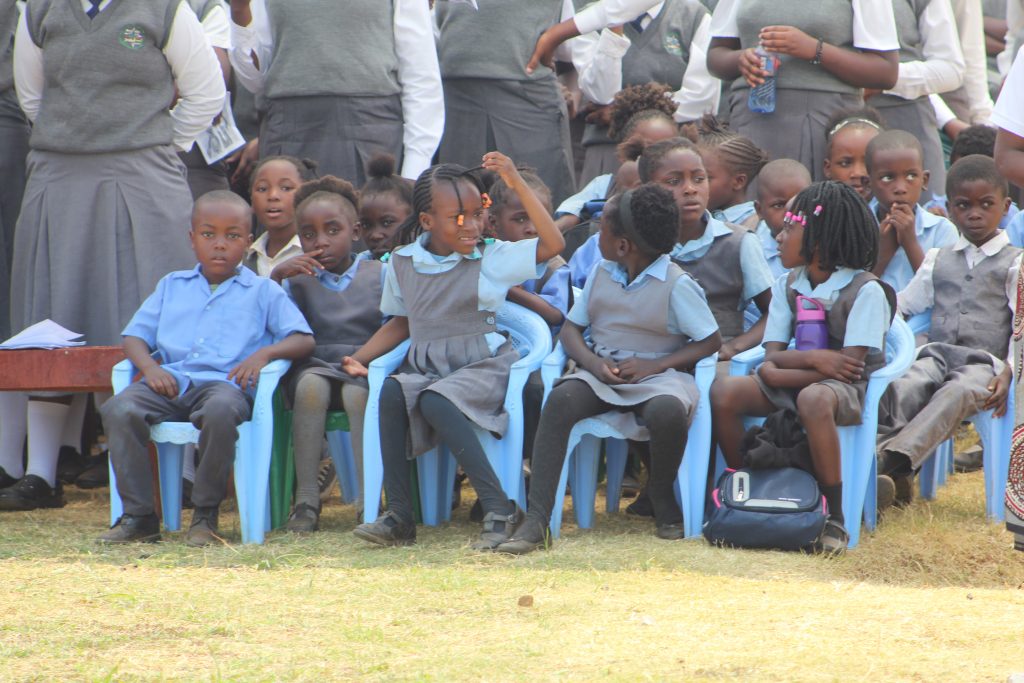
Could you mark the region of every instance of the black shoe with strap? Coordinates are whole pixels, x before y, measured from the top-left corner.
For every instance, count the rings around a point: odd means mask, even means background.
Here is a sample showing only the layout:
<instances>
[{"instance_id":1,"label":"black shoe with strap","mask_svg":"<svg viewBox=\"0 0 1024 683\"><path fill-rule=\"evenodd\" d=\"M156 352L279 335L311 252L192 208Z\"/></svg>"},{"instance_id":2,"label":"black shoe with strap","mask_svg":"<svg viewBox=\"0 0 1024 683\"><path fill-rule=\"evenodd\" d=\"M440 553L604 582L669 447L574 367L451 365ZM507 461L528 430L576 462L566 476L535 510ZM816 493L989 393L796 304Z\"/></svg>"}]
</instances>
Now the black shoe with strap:
<instances>
[{"instance_id":1,"label":"black shoe with strap","mask_svg":"<svg viewBox=\"0 0 1024 683\"><path fill-rule=\"evenodd\" d=\"M495 548L496 552L518 555L523 555L538 549L550 547L551 541L550 530L548 526L527 517L513 531L510 537Z\"/></svg>"},{"instance_id":2,"label":"black shoe with strap","mask_svg":"<svg viewBox=\"0 0 1024 683\"><path fill-rule=\"evenodd\" d=\"M97 542L107 544L123 544L139 542L156 542L160 540L160 531L159 520L155 514L142 515L140 516L123 514L115 523L109 531L98 537Z\"/></svg>"},{"instance_id":3,"label":"black shoe with strap","mask_svg":"<svg viewBox=\"0 0 1024 683\"><path fill-rule=\"evenodd\" d=\"M62 487L59 480L53 488L42 478L36 475L30 474L8 487L0 490L0 510L7 511L28 511L43 508L59 508L64 507L65 503Z\"/></svg>"},{"instance_id":4,"label":"black shoe with strap","mask_svg":"<svg viewBox=\"0 0 1024 683\"><path fill-rule=\"evenodd\" d=\"M201 547L223 543L224 539L218 534L218 506L204 507L196 506L193 513L192 520L185 539L185 544L194 547Z\"/></svg>"},{"instance_id":5,"label":"black shoe with strap","mask_svg":"<svg viewBox=\"0 0 1024 683\"><path fill-rule=\"evenodd\" d=\"M483 529L479 539L471 545L471 549L486 551L494 550L503 543L508 541L514 531L524 518L525 514L515 501L509 501L509 505L513 510L509 513L502 514L491 511L483 516Z\"/></svg>"},{"instance_id":6,"label":"black shoe with strap","mask_svg":"<svg viewBox=\"0 0 1024 683\"><path fill-rule=\"evenodd\" d=\"M414 522L402 519L392 511L386 511L373 522L361 524L353 530L354 535L363 540L383 546L401 546L414 544L416 540L416 528Z\"/></svg>"},{"instance_id":7,"label":"black shoe with strap","mask_svg":"<svg viewBox=\"0 0 1024 683\"><path fill-rule=\"evenodd\" d=\"M301 502L296 504L285 526L286 531L294 533L309 533L317 531L319 527L320 507L314 507Z\"/></svg>"}]
</instances>

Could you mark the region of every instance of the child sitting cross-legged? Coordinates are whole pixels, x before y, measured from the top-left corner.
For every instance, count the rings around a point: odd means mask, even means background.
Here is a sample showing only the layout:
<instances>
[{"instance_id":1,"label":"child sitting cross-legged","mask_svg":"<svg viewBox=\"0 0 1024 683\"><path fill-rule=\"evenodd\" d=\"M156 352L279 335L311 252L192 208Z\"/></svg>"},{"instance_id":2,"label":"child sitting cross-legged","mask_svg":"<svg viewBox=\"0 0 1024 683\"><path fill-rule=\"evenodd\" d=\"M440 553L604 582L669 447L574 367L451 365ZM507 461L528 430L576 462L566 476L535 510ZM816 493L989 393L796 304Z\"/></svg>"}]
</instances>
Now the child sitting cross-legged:
<instances>
[{"instance_id":1,"label":"child sitting cross-legged","mask_svg":"<svg viewBox=\"0 0 1024 683\"><path fill-rule=\"evenodd\" d=\"M244 199L228 191L214 191L199 198L194 205L190 239L199 264L192 270L172 272L162 279L122 332L125 354L144 377L107 401L101 411L124 514L98 541L112 543L159 540L159 522L154 510L151 467L147 447L152 424L168 421L190 421L200 432L198 448L199 458L192 494L195 509L186 538L187 545L200 546L218 542L218 508L226 490L240 424L251 418L252 398L262 368L275 359L302 359L315 349L310 327L279 285L240 266L251 240L252 211ZM150 355L158 350L162 366Z\"/></svg>"},{"instance_id":2,"label":"child sitting cross-legged","mask_svg":"<svg viewBox=\"0 0 1024 683\"><path fill-rule=\"evenodd\" d=\"M1012 371L1007 361L1017 294L1017 283L1022 251L1010 245L1007 235L998 226L1009 205L1006 183L990 157L972 154L956 162L949 170L947 181L948 213L962 235L953 246L929 250L914 278L898 295L900 313L908 317L931 310L931 326L927 340L907 374L891 383L879 404L878 459L878 508L894 503L911 501L913 474L940 443L951 436L963 420L981 410L993 409L997 417L1005 412Z\"/></svg>"},{"instance_id":3,"label":"child sitting cross-legged","mask_svg":"<svg viewBox=\"0 0 1024 683\"><path fill-rule=\"evenodd\" d=\"M893 291L870 272L878 252L878 230L867 206L851 187L829 180L810 186L795 197L786 224L779 236L782 264L792 270L775 281L764 339L766 358L755 376L720 378L713 384L711 394L715 437L730 467L742 467L743 416L765 416L780 409L796 410L807 434L815 476L827 502L829 517L819 544L825 553L844 552L849 538L843 525L841 463L837 426L860 424L870 372L885 366L884 341L896 303ZM787 350L795 334L797 294L816 300L827 310L827 349Z\"/></svg>"}]
</instances>

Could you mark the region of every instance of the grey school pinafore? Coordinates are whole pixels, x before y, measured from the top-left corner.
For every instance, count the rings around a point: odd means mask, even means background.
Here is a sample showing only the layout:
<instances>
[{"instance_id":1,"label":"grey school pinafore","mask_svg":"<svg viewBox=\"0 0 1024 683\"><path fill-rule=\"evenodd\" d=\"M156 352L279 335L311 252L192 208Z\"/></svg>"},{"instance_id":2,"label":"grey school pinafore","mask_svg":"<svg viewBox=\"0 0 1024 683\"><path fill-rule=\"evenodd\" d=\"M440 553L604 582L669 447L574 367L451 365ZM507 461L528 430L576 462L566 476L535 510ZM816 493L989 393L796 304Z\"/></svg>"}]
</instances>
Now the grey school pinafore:
<instances>
[{"instance_id":1,"label":"grey school pinafore","mask_svg":"<svg viewBox=\"0 0 1024 683\"><path fill-rule=\"evenodd\" d=\"M6 339L11 333L9 320L10 302L10 277L12 262L15 227L21 204L25 185L26 158L29 150L30 127L19 105L14 88L13 71L13 39L20 14L15 2L8 2L0 10L0 177L3 181L0 185L0 338Z\"/></svg>"},{"instance_id":2,"label":"grey school pinafore","mask_svg":"<svg viewBox=\"0 0 1024 683\"><path fill-rule=\"evenodd\" d=\"M704 290L711 310L719 327L723 342L727 342L743 333L744 316L743 311L743 274L740 257L742 240L749 231L736 225L725 223L733 232L715 237L707 253L698 259L686 262L679 260L672 261L693 277Z\"/></svg>"},{"instance_id":3,"label":"grey school pinafore","mask_svg":"<svg viewBox=\"0 0 1024 683\"><path fill-rule=\"evenodd\" d=\"M866 271L858 273L843 289L827 313L828 349L841 350L844 346L847 321L861 287L873 281L878 282L884 291L890 307L890 317L896 312L896 295L892 288L872 274ZM871 373L883 367L886 361L884 351L872 349L866 357L863 379L852 384L830 379L817 383L832 388L838 399L836 423L839 427L861 424L867 385ZM755 372L754 377L762 392L778 410L789 409L797 412L796 400L800 390L770 387ZM796 292L792 287L797 275L795 271L788 275L786 284L787 300L793 315L794 333L796 316ZM828 302L818 301L824 305Z\"/></svg>"},{"instance_id":4,"label":"grey school pinafore","mask_svg":"<svg viewBox=\"0 0 1024 683\"><path fill-rule=\"evenodd\" d=\"M393 378L401 384L410 425L411 457L418 456L439 444L439 438L420 412L418 402L423 391L433 391L446 398L477 426L498 436L503 435L508 425L508 415L503 408L511 366L520 358L510 341L504 344L492 355L485 335L496 331L496 312L479 309L478 286L483 259L461 259L456 266L443 273L421 274L416 272L411 258L394 252L389 264L394 270L408 316L411 344L405 361Z\"/></svg>"},{"instance_id":5,"label":"grey school pinafore","mask_svg":"<svg viewBox=\"0 0 1024 683\"><path fill-rule=\"evenodd\" d=\"M671 263L664 281L651 278L641 287L629 291L616 283L604 268L596 268L587 308L592 349L597 356L617 362L630 358L656 359L669 355L691 341L686 336L668 333L668 319L672 292L679 277L689 277L678 265ZM638 382L618 385L606 384L584 368L576 368L574 372L559 379L558 383L576 380L585 382L603 402L626 408L639 405L659 396L674 396L683 405L688 421L692 419L698 399L696 383L691 374L672 369L644 378ZM602 417L629 439L646 440L650 438L647 428L639 423L631 410L606 412Z\"/></svg>"}]
</instances>

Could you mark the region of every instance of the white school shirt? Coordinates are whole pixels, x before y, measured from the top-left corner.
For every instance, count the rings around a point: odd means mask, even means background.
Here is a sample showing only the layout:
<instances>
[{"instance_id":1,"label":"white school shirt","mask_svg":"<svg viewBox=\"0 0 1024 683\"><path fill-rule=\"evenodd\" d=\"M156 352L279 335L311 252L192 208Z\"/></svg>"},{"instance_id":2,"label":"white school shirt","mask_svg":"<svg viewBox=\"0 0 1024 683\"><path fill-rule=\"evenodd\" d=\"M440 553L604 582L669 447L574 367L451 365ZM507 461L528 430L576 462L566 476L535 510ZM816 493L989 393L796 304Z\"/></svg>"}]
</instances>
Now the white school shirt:
<instances>
[{"instance_id":1,"label":"white school shirt","mask_svg":"<svg viewBox=\"0 0 1024 683\"><path fill-rule=\"evenodd\" d=\"M256 258L257 274L261 277L269 277L275 267L288 260L304 253L298 235L293 235L289 241L273 258L267 253L266 248L270 233L265 232L256 239L247 251L247 258L254 254Z\"/></svg>"},{"instance_id":2,"label":"white school shirt","mask_svg":"<svg viewBox=\"0 0 1024 683\"><path fill-rule=\"evenodd\" d=\"M854 47L865 50L882 51L895 51L900 49L891 0L852 0L853 31L852 42ZM739 38L737 17L742 8L743 0L720 0L712 16L710 31L712 37L731 38Z\"/></svg>"},{"instance_id":3,"label":"white school shirt","mask_svg":"<svg viewBox=\"0 0 1024 683\"><path fill-rule=\"evenodd\" d=\"M208 41L212 47L230 50L232 46L230 21L225 6L221 4L217 4L210 8L205 17L201 19L201 24Z\"/></svg>"},{"instance_id":4,"label":"white school shirt","mask_svg":"<svg viewBox=\"0 0 1024 683\"><path fill-rule=\"evenodd\" d=\"M222 73L218 61L198 19L187 3L182 2L175 13L165 46L162 51L170 68L180 98L171 113L173 124L173 144L181 151L190 151L197 136L208 128L213 120L222 110L226 94ZM19 102L27 118L34 122L41 104L45 82L43 66L44 52L33 42L27 26L27 19L24 12L20 18L15 40L13 68ZM113 0L106 0L99 5L99 12L105 11ZM92 5L88 0L81 0L82 9L89 11Z\"/></svg>"},{"instance_id":5,"label":"white school shirt","mask_svg":"<svg viewBox=\"0 0 1024 683\"><path fill-rule=\"evenodd\" d=\"M994 108L990 123L1020 137L1024 137L1024 59L1018 53L1007 76Z\"/></svg>"},{"instance_id":6,"label":"white school shirt","mask_svg":"<svg viewBox=\"0 0 1024 683\"><path fill-rule=\"evenodd\" d=\"M594 32L575 38L588 56L579 73L579 86L584 95L592 102L602 105L610 104L616 93L623 89L622 74L622 59L631 46L631 39L609 30L604 30L599 33ZM707 51L710 40L710 14L704 16L689 47L690 55L680 88L672 95L677 107L674 117L678 123L699 119L703 114L717 112L721 91L721 81L711 75L707 68ZM658 15L664 7L664 0L642 14L641 25L644 30Z\"/></svg>"},{"instance_id":7,"label":"white school shirt","mask_svg":"<svg viewBox=\"0 0 1024 683\"><path fill-rule=\"evenodd\" d=\"M430 164L444 131L444 103L436 44L429 6L424 0L394 0L394 35L404 123L402 177L415 180ZM230 60L239 82L254 95L262 92L273 55L274 39L264 0L251 0L252 23L245 27L230 23L234 46L230 52Z\"/></svg>"},{"instance_id":8,"label":"white school shirt","mask_svg":"<svg viewBox=\"0 0 1024 683\"><path fill-rule=\"evenodd\" d=\"M971 124L985 124L992 114L993 104L988 87L988 67L984 27L984 16L981 3L976 0L950 0L966 68L964 72L963 86L968 102Z\"/></svg>"},{"instance_id":9,"label":"white school shirt","mask_svg":"<svg viewBox=\"0 0 1024 683\"><path fill-rule=\"evenodd\" d=\"M966 65L960 45L960 37L957 30L949 0L933 0L927 6L919 18L919 29L921 37L921 48L924 59L900 63L896 85L884 92L910 100L936 93L942 93L957 89L963 83ZM983 84L987 89L987 76Z\"/></svg>"},{"instance_id":10,"label":"white school shirt","mask_svg":"<svg viewBox=\"0 0 1024 683\"><path fill-rule=\"evenodd\" d=\"M591 33L612 26L621 25L634 19L662 2L664 0L601 0L586 7L574 15L574 22L580 35Z\"/></svg>"}]
</instances>

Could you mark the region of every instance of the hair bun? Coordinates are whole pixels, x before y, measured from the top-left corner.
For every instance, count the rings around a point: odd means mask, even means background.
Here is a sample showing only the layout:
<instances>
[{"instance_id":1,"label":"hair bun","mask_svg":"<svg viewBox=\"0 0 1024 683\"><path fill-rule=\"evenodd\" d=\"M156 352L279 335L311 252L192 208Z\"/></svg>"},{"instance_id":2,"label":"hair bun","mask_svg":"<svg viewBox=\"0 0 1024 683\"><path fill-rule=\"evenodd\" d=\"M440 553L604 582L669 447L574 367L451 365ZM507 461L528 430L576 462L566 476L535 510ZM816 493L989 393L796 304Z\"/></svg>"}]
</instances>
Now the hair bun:
<instances>
[{"instance_id":1,"label":"hair bun","mask_svg":"<svg viewBox=\"0 0 1024 683\"><path fill-rule=\"evenodd\" d=\"M367 176L371 178L388 178L396 174L396 160L393 155L385 153L380 153L371 157L367 163L366 170Z\"/></svg>"}]
</instances>

